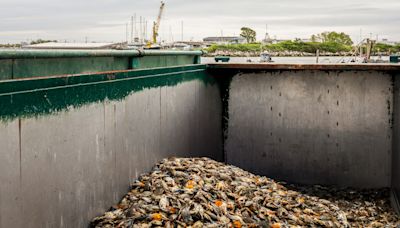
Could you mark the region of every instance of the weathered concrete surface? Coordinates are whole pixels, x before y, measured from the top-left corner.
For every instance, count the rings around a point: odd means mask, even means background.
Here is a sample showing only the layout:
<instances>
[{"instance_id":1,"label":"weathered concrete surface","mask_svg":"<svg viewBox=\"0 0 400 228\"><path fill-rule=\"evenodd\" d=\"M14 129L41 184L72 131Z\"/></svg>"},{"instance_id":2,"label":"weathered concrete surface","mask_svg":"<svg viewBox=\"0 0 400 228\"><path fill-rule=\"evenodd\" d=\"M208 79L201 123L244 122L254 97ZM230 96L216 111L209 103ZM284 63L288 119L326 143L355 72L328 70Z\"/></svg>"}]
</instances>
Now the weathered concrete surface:
<instances>
[{"instance_id":1,"label":"weathered concrete surface","mask_svg":"<svg viewBox=\"0 0 400 228\"><path fill-rule=\"evenodd\" d=\"M372 188L389 187L391 175L392 135L391 125L392 111L392 83L391 76L377 71L337 71L301 70L295 71L286 70L273 73L248 73L234 76L231 84L229 104L229 121L226 144L227 162L253 172L282 180L307 184L321 184Z\"/></svg>"},{"instance_id":2,"label":"weathered concrete surface","mask_svg":"<svg viewBox=\"0 0 400 228\"><path fill-rule=\"evenodd\" d=\"M0 198L0 227L21 227L20 213L22 204L21 205L22 200L20 192L21 179L20 176L20 156L19 133L19 119L13 120L15 121L0 124L0 145L2 145L0 148Z\"/></svg>"},{"instance_id":3,"label":"weathered concrete surface","mask_svg":"<svg viewBox=\"0 0 400 228\"><path fill-rule=\"evenodd\" d=\"M207 85L201 81L195 80L168 87L147 89L130 95L121 101L96 103L53 115L17 120L10 122L0 122L0 158L0 227L85 227L94 216L104 213L110 206L118 202L127 191L130 182L139 175L150 170L154 164L164 158L172 156L206 156L220 160L222 148L221 127L221 104L217 85Z\"/></svg>"},{"instance_id":4,"label":"weathered concrete surface","mask_svg":"<svg viewBox=\"0 0 400 228\"><path fill-rule=\"evenodd\" d=\"M394 110L393 141L393 146L392 169L392 188L393 192L392 199L392 203L394 207L398 212L400 214L400 176L400 78L398 78L400 74L397 74L394 78Z\"/></svg>"}]
</instances>

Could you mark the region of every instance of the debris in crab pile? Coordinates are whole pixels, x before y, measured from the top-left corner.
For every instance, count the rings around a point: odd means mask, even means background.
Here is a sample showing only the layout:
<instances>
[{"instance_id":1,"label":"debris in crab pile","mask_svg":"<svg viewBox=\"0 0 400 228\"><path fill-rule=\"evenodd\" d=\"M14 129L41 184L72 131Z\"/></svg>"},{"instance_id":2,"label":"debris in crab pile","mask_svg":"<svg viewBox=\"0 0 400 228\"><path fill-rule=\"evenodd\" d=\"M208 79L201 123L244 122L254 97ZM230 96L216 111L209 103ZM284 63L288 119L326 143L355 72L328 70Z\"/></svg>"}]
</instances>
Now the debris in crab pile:
<instances>
[{"instance_id":1,"label":"debris in crab pile","mask_svg":"<svg viewBox=\"0 0 400 228\"><path fill-rule=\"evenodd\" d=\"M372 190L366 190L360 191L349 189L330 188L316 185L317 186L305 186L287 185L288 188L301 192L307 195L312 195L331 202L339 206L339 208L345 212L348 221L352 227L400 227L400 218L396 216L395 211L391 208L389 199L390 197L390 189Z\"/></svg>"},{"instance_id":2,"label":"debris in crab pile","mask_svg":"<svg viewBox=\"0 0 400 228\"><path fill-rule=\"evenodd\" d=\"M172 158L165 159L153 169L150 174L141 176L132 186L131 191L125 196L121 202L110 211L92 221L91 226L96 227L200 227L270 227L275 228L308 226L309 227L395 227L400 224L399 219L389 207L386 198L378 202L369 202L360 198L353 204L345 199L335 198L335 193L328 189L319 188L315 194L313 188L296 188L292 186L288 188L268 178L257 176L236 167L217 162L207 158ZM318 193L325 192L332 198L317 197ZM339 194L345 194L344 190Z\"/></svg>"}]
</instances>

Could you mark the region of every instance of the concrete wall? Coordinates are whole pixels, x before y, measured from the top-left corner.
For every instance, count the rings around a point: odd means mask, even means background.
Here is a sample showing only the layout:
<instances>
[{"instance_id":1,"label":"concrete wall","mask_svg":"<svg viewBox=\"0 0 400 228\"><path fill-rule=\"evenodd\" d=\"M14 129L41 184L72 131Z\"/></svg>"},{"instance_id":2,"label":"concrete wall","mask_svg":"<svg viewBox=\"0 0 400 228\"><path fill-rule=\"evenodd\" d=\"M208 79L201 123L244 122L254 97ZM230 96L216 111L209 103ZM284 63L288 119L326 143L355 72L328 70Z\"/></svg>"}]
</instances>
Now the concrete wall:
<instances>
[{"instance_id":1,"label":"concrete wall","mask_svg":"<svg viewBox=\"0 0 400 228\"><path fill-rule=\"evenodd\" d=\"M392 198L392 203L394 207L400 215L400 157L400 82L399 78L400 74L397 74L394 80L394 84L395 88L394 93L394 110L393 141L393 158L392 165L392 187L393 191Z\"/></svg>"},{"instance_id":2,"label":"concrete wall","mask_svg":"<svg viewBox=\"0 0 400 228\"><path fill-rule=\"evenodd\" d=\"M391 182L392 133L392 77L388 74L376 71L334 71L312 70L285 70L279 71L237 74L232 79L229 96L229 120L225 145L227 162L253 172L281 180L306 184L321 184L372 188L389 187Z\"/></svg>"},{"instance_id":3,"label":"concrete wall","mask_svg":"<svg viewBox=\"0 0 400 228\"><path fill-rule=\"evenodd\" d=\"M93 217L105 212L110 206L118 202L127 191L130 183L141 174L147 172L161 159L172 156L207 156L218 160L222 160L221 105L218 87L199 80L190 80L175 85L147 89L133 93L121 100L96 102L56 113L32 117L24 117L0 120L0 227L85 227Z\"/></svg>"},{"instance_id":4,"label":"concrete wall","mask_svg":"<svg viewBox=\"0 0 400 228\"><path fill-rule=\"evenodd\" d=\"M0 227L81 227L119 201L127 191L130 183L141 174L150 170L152 166L163 158L173 156L206 156L219 160L223 160L222 145L222 123L226 123L225 158L227 162L253 172L278 179L299 183L336 185L374 188L391 186L400 195L400 164L399 123L399 81L395 80L395 91L393 96L393 76L383 71L293 70L287 69L249 72L234 75L230 84L229 97L224 94L226 82L235 71L211 72L220 83L220 89L215 82L205 71L205 66L182 67L67 77L21 80L0 82ZM223 103L228 108L226 113L229 121L223 121ZM221 96L230 100L220 100Z\"/></svg>"}]
</instances>

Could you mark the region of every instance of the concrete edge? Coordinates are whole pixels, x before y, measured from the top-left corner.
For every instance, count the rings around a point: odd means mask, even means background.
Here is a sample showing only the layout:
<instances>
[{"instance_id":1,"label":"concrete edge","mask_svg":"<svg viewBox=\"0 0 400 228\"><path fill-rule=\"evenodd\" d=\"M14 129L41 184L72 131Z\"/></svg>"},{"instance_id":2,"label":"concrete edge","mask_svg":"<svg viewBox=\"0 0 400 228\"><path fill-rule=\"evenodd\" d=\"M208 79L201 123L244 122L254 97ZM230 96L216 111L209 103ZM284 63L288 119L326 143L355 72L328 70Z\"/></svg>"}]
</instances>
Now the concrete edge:
<instances>
[{"instance_id":1,"label":"concrete edge","mask_svg":"<svg viewBox=\"0 0 400 228\"><path fill-rule=\"evenodd\" d=\"M255 71L278 70L340 70L351 70L366 71L370 70L389 71L400 71L400 64L285 64L267 63L263 64L257 63L208 63L208 68L215 70L222 70Z\"/></svg>"}]
</instances>

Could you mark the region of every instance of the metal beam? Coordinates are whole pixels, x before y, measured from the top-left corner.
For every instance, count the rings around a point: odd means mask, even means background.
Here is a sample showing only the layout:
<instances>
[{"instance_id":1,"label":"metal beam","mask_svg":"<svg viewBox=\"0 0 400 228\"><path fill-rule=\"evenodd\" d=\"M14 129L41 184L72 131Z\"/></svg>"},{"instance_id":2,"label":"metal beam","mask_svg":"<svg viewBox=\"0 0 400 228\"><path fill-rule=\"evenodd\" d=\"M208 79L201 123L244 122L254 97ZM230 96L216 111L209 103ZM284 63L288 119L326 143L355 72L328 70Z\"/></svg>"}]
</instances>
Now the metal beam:
<instances>
[{"instance_id":1,"label":"metal beam","mask_svg":"<svg viewBox=\"0 0 400 228\"><path fill-rule=\"evenodd\" d=\"M11 59L34 58L50 58L73 57L127 57L150 56L154 56L177 55L175 56L184 55L199 56L204 53L201 51L179 51L143 50L145 51L137 50L10 50L2 50L0 53L0 59Z\"/></svg>"}]
</instances>

